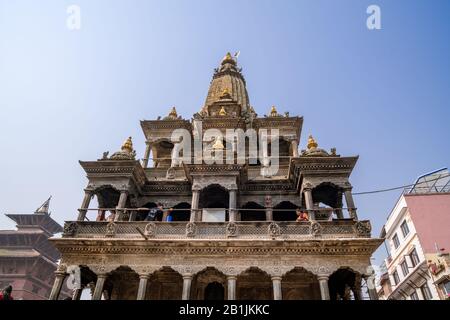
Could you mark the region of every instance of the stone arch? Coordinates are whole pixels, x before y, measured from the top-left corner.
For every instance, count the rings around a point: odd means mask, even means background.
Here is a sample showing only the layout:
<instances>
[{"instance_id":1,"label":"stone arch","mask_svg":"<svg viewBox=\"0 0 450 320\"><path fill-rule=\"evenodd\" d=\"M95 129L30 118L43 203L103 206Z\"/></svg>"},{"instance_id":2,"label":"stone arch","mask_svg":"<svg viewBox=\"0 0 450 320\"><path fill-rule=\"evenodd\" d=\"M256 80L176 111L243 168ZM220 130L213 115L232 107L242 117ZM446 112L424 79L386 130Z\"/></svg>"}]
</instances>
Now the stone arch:
<instances>
[{"instance_id":1,"label":"stone arch","mask_svg":"<svg viewBox=\"0 0 450 320\"><path fill-rule=\"evenodd\" d=\"M204 188L200 191L199 206L201 208L228 208L229 204L229 193L227 189L223 186L219 184L210 184Z\"/></svg>"},{"instance_id":2,"label":"stone arch","mask_svg":"<svg viewBox=\"0 0 450 320\"><path fill-rule=\"evenodd\" d=\"M189 221L191 212L190 210L192 205L186 202L181 202L174 206L173 207L174 211L172 211L171 216L172 214L173 221Z\"/></svg>"},{"instance_id":3,"label":"stone arch","mask_svg":"<svg viewBox=\"0 0 450 320\"><path fill-rule=\"evenodd\" d=\"M170 267L164 266L157 270L152 273L148 281L148 289L146 293L146 299L151 300L180 300L182 296L183 283L183 279L181 274Z\"/></svg>"},{"instance_id":4,"label":"stone arch","mask_svg":"<svg viewBox=\"0 0 450 320\"><path fill-rule=\"evenodd\" d=\"M174 145L173 143L170 139L166 138L160 138L152 143L152 149L153 161L154 167L159 168L166 168L170 167L171 163L172 149L173 151Z\"/></svg>"},{"instance_id":5,"label":"stone arch","mask_svg":"<svg viewBox=\"0 0 450 320\"><path fill-rule=\"evenodd\" d=\"M124 265L118 267L109 273L104 286L104 295L105 300L136 300L138 290L139 282L139 275L132 269L128 266L122 266Z\"/></svg>"},{"instance_id":6,"label":"stone arch","mask_svg":"<svg viewBox=\"0 0 450 320\"><path fill-rule=\"evenodd\" d=\"M240 215L240 220L243 221L266 221L266 214L265 207L262 206L253 201L249 201L241 207L244 209L239 211ZM248 210L244 210L246 209L250 209Z\"/></svg>"},{"instance_id":7,"label":"stone arch","mask_svg":"<svg viewBox=\"0 0 450 320\"><path fill-rule=\"evenodd\" d=\"M361 274L353 269L349 267L340 267L330 275L328 282L331 300L362 300L361 285Z\"/></svg>"},{"instance_id":8,"label":"stone arch","mask_svg":"<svg viewBox=\"0 0 450 320\"><path fill-rule=\"evenodd\" d=\"M82 292L88 292L87 296L92 296L93 290L95 288L95 284L97 279L97 275L96 274L89 266L85 265L79 265L75 267L79 267L80 271L80 286L81 284L80 292L78 292L74 295L73 299L76 300L80 300L83 294L84 298L85 296L86 295Z\"/></svg>"},{"instance_id":9,"label":"stone arch","mask_svg":"<svg viewBox=\"0 0 450 320\"><path fill-rule=\"evenodd\" d=\"M242 272L237 276L236 287L236 294L237 300L273 300L273 286L271 278L269 274L259 268L255 267L250 267Z\"/></svg>"},{"instance_id":10,"label":"stone arch","mask_svg":"<svg viewBox=\"0 0 450 320\"><path fill-rule=\"evenodd\" d=\"M318 280L316 275L302 267L295 267L285 274L282 278L282 295L284 300L321 300L320 288Z\"/></svg>"},{"instance_id":11,"label":"stone arch","mask_svg":"<svg viewBox=\"0 0 450 320\"><path fill-rule=\"evenodd\" d=\"M194 300L224 300L227 288L227 284L226 277L222 272L217 269L213 267L208 267L195 274L192 281L190 298ZM209 287L209 292L207 292L208 285L215 283L214 287Z\"/></svg>"},{"instance_id":12,"label":"stone arch","mask_svg":"<svg viewBox=\"0 0 450 320\"><path fill-rule=\"evenodd\" d=\"M298 206L289 201L283 201L276 205L273 209L273 220L276 221L295 221L297 218L296 210Z\"/></svg>"},{"instance_id":13,"label":"stone arch","mask_svg":"<svg viewBox=\"0 0 450 320\"><path fill-rule=\"evenodd\" d=\"M108 184L109 185L104 185L97 187L94 191L94 193L97 198L99 208L114 208L117 206L119 199L120 195L120 191L112 185Z\"/></svg>"},{"instance_id":14,"label":"stone arch","mask_svg":"<svg viewBox=\"0 0 450 320\"><path fill-rule=\"evenodd\" d=\"M312 193L313 203L322 203L332 208L342 208L342 201L343 189L339 186L331 182L322 182L316 186L312 189Z\"/></svg>"}]
</instances>

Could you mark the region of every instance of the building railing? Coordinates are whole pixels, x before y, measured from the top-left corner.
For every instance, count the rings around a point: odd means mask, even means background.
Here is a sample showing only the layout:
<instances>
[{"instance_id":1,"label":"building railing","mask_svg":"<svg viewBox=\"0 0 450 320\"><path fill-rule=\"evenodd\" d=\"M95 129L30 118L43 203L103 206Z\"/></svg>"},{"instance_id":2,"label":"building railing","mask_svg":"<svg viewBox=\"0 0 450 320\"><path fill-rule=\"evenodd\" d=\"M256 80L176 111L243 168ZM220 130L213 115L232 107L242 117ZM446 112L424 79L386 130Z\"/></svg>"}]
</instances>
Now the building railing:
<instances>
[{"instance_id":1,"label":"building railing","mask_svg":"<svg viewBox=\"0 0 450 320\"><path fill-rule=\"evenodd\" d=\"M99 222L104 221L138 221L140 216L144 216L143 220L148 213L152 208L98 208L78 209L79 213L82 211L86 213L95 211L97 213L95 221ZM355 208L337 208L320 207L312 209L299 209L301 213L306 213L306 218L298 220L317 221L351 220L357 220L356 218L352 218L357 209ZM298 209L294 208L290 209L272 208L238 208L234 209L222 208L204 208L210 210L224 210L229 217L232 212L234 217L244 214L247 212L265 212L265 221L273 221L272 215L273 213L294 212ZM169 212L174 213L179 212L188 213L185 220L197 221L201 220L203 209L179 208L162 208L162 220L158 221L166 221L166 218ZM87 214L83 214L84 220L91 221L87 216ZM241 219L231 218L229 219L233 221ZM345 211L349 214L344 215ZM192 214L195 218L191 218Z\"/></svg>"},{"instance_id":2,"label":"building railing","mask_svg":"<svg viewBox=\"0 0 450 320\"><path fill-rule=\"evenodd\" d=\"M166 240L194 239L203 240L230 240L234 239L247 240L267 240L271 239L284 240L329 239L370 238L371 227L369 221L337 220L333 221L291 221L287 222L273 221L252 221L246 222L242 221L228 222L180 222L140 221L131 222L115 221L92 222L84 221L67 221L64 226L63 238L85 238L89 239L108 238L151 240L151 239Z\"/></svg>"}]
</instances>

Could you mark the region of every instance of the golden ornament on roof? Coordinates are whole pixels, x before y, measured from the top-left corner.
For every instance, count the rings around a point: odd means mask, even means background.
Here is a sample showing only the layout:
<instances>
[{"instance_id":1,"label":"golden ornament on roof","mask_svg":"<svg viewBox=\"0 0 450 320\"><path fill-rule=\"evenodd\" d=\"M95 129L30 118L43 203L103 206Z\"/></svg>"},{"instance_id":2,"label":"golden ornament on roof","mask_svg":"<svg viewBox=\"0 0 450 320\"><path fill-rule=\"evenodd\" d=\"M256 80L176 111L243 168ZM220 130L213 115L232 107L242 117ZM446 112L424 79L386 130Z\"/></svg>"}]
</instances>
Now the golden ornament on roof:
<instances>
[{"instance_id":1,"label":"golden ornament on roof","mask_svg":"<svg viewBox=\"0 0 450 320\"><path fill-rule=\"evenodd\" d=\"M312 135L309 135L307 147L308 149L317 148L318 146L317 142L316 141L313 137Z\"/></svg>"},{"instance_id":2,"label":"golden ornament on roof","mask_svg":"<svg viewBox=\"0 0 450 320\"><path fill-rule=\"evenodd\" d=\"M223 57L223 61L228 60L233 60L232 56L230 52L227 52L224 58Z\"/></svg>"},{"instance_id":3,"label":"golden ornament on roof","mask_svg":"<svg viewBox=\"0 0 450 320\"><path fill-rule=\"evenodd\" d=\"M178 115L177 114L176 108L174 107L172 107L171 112L170 110L169 116L173 118L177 118Z\"/></svg>"},{"instance_id":4,"label":"golden ornament on roof","mask_svg":"<svg viewBox=\"0 0 450 320\"><path fill-rule=\"evenodd\" d=\"M121 148L122 151L126 151L130 153L133 151L132 137L129 137L123 144Z\"/></svg>"},{"instance_id":5,"label":"golden ornament on roof","mask_svg":"<svg viewBox=\"0 0 450 320\"><path fill-rule=\"evenodd\" d=\"M274 117L278 115L278 113L275 106L273 106L271 107L270 116Z\"/></svg>"}]
</instances>

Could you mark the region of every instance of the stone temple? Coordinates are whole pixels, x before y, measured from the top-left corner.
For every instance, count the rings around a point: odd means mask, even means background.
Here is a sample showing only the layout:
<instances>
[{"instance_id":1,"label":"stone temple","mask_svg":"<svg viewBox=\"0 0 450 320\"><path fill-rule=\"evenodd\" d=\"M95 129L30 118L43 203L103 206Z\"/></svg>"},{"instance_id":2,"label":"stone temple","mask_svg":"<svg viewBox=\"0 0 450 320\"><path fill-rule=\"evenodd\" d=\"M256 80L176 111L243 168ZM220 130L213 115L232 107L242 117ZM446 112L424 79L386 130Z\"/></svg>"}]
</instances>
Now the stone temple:
<instances>
[{"instance_id":1,"label":"stone temple","mask_svg":"<svg viewBox=\"0 0 450 320\"><path fill-rule=\"evenodd\" d=\"M171 299L214 300L273 299L277 300L324 299L338 300L376 298L369 258L383 240L371 237L370 221L359 220L352 196L352 185L348 179L359 157L337 155L335 147L328 151L320 148L314 138L310 136L305 150L298 151L303 117L279 114L274 106L267 115L258 116L250 103L245 80L235 58L228 53L214 72L203 108L189 120L178 115L174 107L166 117L140 122L146 141L146 151L142 160L137 160L131 138L127 139L119 151L111 155L106 151L98 161L80 161L88 180L83 201L76 220L65 222L63 237L51 239L62 255L50 299L58 299L61 288L70 270L80 269L69 278L74 288L73 299L80 299L82 290L88 289L93 299L129 299L148 300ZM268 130L270 138L266 149L261 141L251 141L248 136L231 141L226 136L226 129L261 132ZM197 157L196 144L220 157L231 156L231 160L213 163ZM180 147L181 140L171 139L175 129L186 129L190 152ZM276 172L268 173L268 164L272 158L271 146L277 144L279 164ZM238 156L236 145L242 142L246 148L244 156ZM204 131L215 128L215 136L202 136L199 126ZM99 208L88 207L95 196ZM257 156L251 151L256 148L264 150Z\"/></svg>"}]
</instances>

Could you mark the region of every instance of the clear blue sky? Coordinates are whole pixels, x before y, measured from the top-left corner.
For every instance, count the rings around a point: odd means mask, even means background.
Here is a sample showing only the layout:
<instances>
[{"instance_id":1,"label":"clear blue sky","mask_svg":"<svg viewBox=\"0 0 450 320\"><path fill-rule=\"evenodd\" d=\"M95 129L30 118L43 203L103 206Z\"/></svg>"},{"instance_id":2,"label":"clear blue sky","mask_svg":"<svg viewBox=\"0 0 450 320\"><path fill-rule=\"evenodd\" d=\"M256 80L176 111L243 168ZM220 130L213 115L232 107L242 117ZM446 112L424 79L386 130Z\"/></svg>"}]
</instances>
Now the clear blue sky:
<instances>
[{"instance_id":1,"label":"clear blue sky","mask_svg":"<svg viewBox=\"0 0 450 320\"><path fill-rule=\"evenodd\" d=\"M259 114L267 113L273 103L282 112L305 116L301 145L304 149L308 133L312 133L323 148L336 147L339 154L361 156L351 178L356 192L412 183L419 174L449 165L450 37L450 1L383 1L379 0L311 1L214 1L46 0L12 1L0 0L0 144L2 151L0 158L0 213L31 212L49 196L54 195L51 207L55 219L60 222L76 218L87 181L77 160L96 160L105 150L116 151L127 136L133 136L138 156L143 157L144 139L138 121L165 115L173 104L186 119L199 110L204 101L213 70L227 51L241 51L239 61L247 81L251 103ZM355 197L360 217L371 219L377 236L400 192ZM381 6L382 30L369 31L366 26L366 9L371 3ZM81 7L81 31L70 31L66 26L67 6L75 3ZM0 228L14 228L7 218L0 216Z\"/></svg>"}]
</instances>

